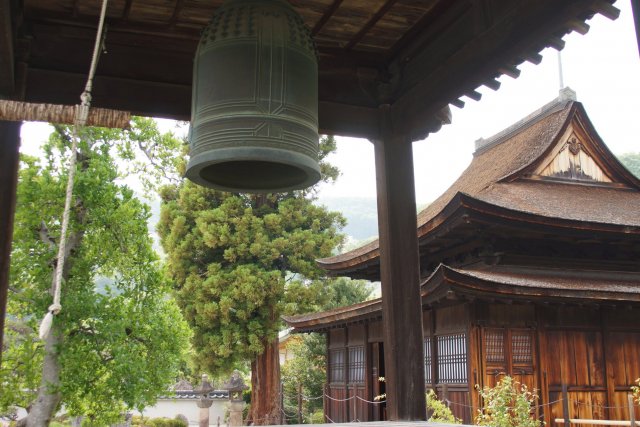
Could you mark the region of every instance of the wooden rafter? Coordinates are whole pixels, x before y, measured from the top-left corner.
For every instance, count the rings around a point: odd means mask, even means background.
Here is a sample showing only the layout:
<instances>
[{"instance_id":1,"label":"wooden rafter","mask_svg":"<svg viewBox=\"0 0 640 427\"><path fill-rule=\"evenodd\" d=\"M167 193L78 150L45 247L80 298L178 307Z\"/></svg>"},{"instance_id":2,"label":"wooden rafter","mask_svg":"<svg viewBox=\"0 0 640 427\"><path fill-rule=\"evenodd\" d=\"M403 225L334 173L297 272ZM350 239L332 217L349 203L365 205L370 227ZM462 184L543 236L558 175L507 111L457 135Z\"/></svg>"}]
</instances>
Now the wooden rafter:
<instances>
[{"instance_id":1,"label":"wooden rafter","mask_svg":"<svg viewBox=\"0 0 640 427\"><path fill-rule=\"evenodd\" d=\"M311 32L312 36L316 36L321 30L326 23L333 15L340 6L344 0L335 0L332 4L326 11L321 18L314 27Z\"/></svg>"},{"instance_id":2,"label":"wooden rafter","mask_svg":"<svg viewBox=\"0 0 640 427\"><path fill-rule=\"evenodd\" d=\"M132 6L133 0L126 0L125 7L124 7L121 19L124 22L128 21Z\"/></svg>"},{"instance_id":3,"label":"wooden rafter","mask_svg":"<svg viewBox=\"0 0 640 427\"><path fill-rule=\"evenodd\" d=\"M378 22L393 6L398 0L387 0L382 6L371 18L361 29L358 33L354 35L347 45L345 47L346 50L350 50L361 41L364 36L368 33L370 29L374 27Z\"/></svg>"},{"instance_id":4,"label":"wooden rafter","mask_svg":"<svg viewBox=\"0 0 640 427\"><path fill-rule=\"evenodd\" d=\"M177 0L174 9L172 16L169 21L169 26L170 28L174 27L177 21L181 11L184 5L184 0Z\"/></svg>"}]
</instances>

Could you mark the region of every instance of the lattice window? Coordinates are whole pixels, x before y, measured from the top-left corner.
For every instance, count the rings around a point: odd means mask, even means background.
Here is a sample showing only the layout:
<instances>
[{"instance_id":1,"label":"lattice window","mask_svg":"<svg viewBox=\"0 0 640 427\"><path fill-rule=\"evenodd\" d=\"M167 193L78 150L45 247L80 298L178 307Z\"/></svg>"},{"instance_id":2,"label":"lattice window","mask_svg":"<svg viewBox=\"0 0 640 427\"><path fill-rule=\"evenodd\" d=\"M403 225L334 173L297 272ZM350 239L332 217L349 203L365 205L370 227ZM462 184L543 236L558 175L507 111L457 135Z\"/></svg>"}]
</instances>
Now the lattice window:
<instances>
[{"instance_id":1,"label":"lattice window","mask_svg":"<svg viewBox=\"0 0 640 427\"><path fill-rule=\"evenodd\" d=\"M512 358L514 364L523 364L530 365L533 363L532 346L532 337L530 332L524 331L512 331Z\"/></svg>"},{"instance_id":2,"label":"lattice window","mask_svg":"<svg viewBox=\"0 0 640 427\"><path fill-rule=\"evenodd\" d=\"M356 384L364 383L365 377L365 359L364 346L355 346L349 348L349 358L348 362L349 378L349 383Z\"/></svg>"},{"instance_id":3,"label":"lattice window","mask_svg":"<svg viewBox=\"0 0 640 427\"><path fill-rule=\"evenodd\" d=\"M424 346L425 364L424 362L425 370L425 383L432 383L431 368L432 363L431 344L431 339L432 338L428 337L424 339Z\"/></svg>"},{"instance_id":4,"label":"lattice window","mask_svg":"<svg viewBox=\"0 0 640 427\"><path fill-rule=\"evenodd\" d=\"M504 344L505 334L503 330L485 330L485 337L486 359L487 363L505 364L505 351Z\"/></svg>"},{"instance_id":5,"label":"lattice window","mask_svg":"<svg viewBox=\"0 0 640 427\"><path fill-rule=\"evenodd\" d=\"M329 357L330 358L329 363L330 374L329 377L331 383L345 383L345 349L334 349L330 350Z\"/></svg>"},{"instance_id":6,"label":"lattice window","mask_svg":"<svg viewBox=\"0 0 640 427\"><path fill-rule=\"evenodd\" d=\"M467 357L466 334L462 333L461 334L443 335L437 337L438 383L467 383Z\"/></svg>"}]
</instances>

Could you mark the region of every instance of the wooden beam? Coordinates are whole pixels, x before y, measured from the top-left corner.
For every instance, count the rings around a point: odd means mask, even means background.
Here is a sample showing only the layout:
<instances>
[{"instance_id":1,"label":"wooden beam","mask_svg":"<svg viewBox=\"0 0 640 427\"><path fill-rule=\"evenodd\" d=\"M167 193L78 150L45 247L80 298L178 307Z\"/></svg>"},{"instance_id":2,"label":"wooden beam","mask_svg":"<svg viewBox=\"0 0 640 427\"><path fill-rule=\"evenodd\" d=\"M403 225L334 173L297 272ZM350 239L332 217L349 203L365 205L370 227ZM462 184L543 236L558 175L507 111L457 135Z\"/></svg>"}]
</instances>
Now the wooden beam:
<instances>
[{"instance_id":1,"label":"wooden beam","mask_svg":"<svg viewBox=\"0 0 640 427\"><path fill-rule=\"evenodd\" d=\"M325 134L358 137L372 139L377 139L379 136L379 130L378 113L376 109L353 106L337 103L322 101L319 102L319 123L320 133Z\"/></svg>"},{"instance_id":2,"label":"wooden beam","mask_svg":"<svg viewBox=\"0 0 640 427\"><path fill-rule=\"evenodd\" d=\"M172 29L175 25L179 17L181 12L184 5L184 0L177 0L174 9L172 16L169 21L169 25L167 26Z\"/></svg>"},{"instance_id":3,"label":"wooden beam","mask_svg":"<svg viewBox=\"0 0 640 427\"><path fill-rule=\"evenodd\" d=\"M0 349L2 348L4 326L6 313L10 259L13 231L14 213L15 211L20 139L20 123L0 121ZM0 366L2 361L2 352L0 351Z\"/></svg>"},{"instance_id":4,"label":"wooden beam","mask_svg":"<svg viewBox=\"0 0 640 427\"><path fill-rule=\"evenodd\" d=\"M76 106L45 104L39 104L14 101L0 100L0 121L38 121L50 123L69 124L75 124ZM115 110L96 108L90 108L86 125L93 126L124 129L129 127L131 116L130 112Z\"/></svg>"},{"instance_id":5,"label":"wooden beam","mask_svg":"<svg viewBox=\"0 0 640 427\"><path fill-rule=\"evenodd\" d=\"M362 40L362 39L369 31L393 6L398 0L387 0L382 6L371 18L360 30L357 34L355 34L346 46L346 50L350 50Z\"/></svg>"},{"instance_id":6,"label":"wooden beam","mask_svg":"<svg viewBox=\"0 0 640 427\"><path fill-rule=\"evenodd\" d=\"M639 53L640 55L640 0L631 0L632 9L635 26L637 42Z\"/></svg>"},{"instance_id":7,"label":"wooden beam","mask_svg":"<svg viewBox=\"0 0 640 427\"><path fill-rule=\"evenodd\" d=\"M583 16L585 9L605 13L614 18L615 12L598 1L568 0L561 2L550 0L524 0L516 5L512 2L497 2L503 9L499 15L501 19L486 30L474 30L470 23L473 17L470 11L462 11L446 32L440 35L439 43L440 49L412 49L418 54L406 58L401 54L390 67L403 69L403 77L393 108L394 119L406 118L415 115L427 117L463 94L471 88L478 87L486 80L495 76L496 71L509 71L513 75L517 75L517 70L510 67L519 59L537 62L541 59L536 49L545 47L544 41L567 31L571 27L567 23Z\"/></svg>"},{"instance_id":8,"label":"wooden beam","mask_svg":"<svg viewBox=\"0 0 640 427\"><path fill-rule=\"evenodd\" d=\"M412 147L410 138L401 124L392 124L389 106L384 106L380 109L382 137L373 142L375 152L381 276L384 350L387 403L387 416L390 421L426 420L424 398L424 359L418 247L416 229L417 218L416 211Z\"/></svg>"},{"instance_id":9,"label":"wooden beam","mask_svg":"<svg viewBox=\"0 0 640 427\"><path fill-rule=\"evenodd\" d=\"M98 108L113 109L128 111L135 115L154 117L170 118L180 120L190 120L191 86L102 76L98 75L94 80L92 105ZM82 92L86 81L86 74L43 70L30 68L27 72L26 95L26 101L38 103L47 102L54 99L60 104L75 105L78 101L78 94Z\"/></svg>"},{"instance_id":10,"label":"wooden beam","mask_svg":"<svg viewBox=\"0 0 640 427\"><path fill-rule=\"evenodd\" d=\"M14 31L11 16L12 9L10 0L0 0L0 77L0 98L12 96L15 90L14 59Z\"/></svg>"},{"instance_id":11,"label":"wooden beam","mask_svg":"<svg viewBox=\"0 0 640 427\"><path fill-rule=\"evenodd\" d=\"M331 6L326 10L324 14L320 19L315 25L311 31L312 36L316 36L321 30L328 20L332 17L335 12L340 6L344 0L334 0Z\"/></svg>"}]
</instances>

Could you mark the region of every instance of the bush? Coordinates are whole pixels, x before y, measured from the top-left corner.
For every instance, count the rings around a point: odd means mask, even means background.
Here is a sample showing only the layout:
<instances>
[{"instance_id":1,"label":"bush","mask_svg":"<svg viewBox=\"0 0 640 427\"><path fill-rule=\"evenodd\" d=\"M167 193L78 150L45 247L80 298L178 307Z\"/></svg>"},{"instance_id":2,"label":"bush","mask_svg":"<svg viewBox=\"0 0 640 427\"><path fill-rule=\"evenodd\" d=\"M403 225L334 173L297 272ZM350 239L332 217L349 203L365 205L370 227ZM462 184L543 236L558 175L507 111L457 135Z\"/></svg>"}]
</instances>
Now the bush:
<instances>
[{"instance_id":1,"label":"bush","mask_svg":"<svg viewBox=\"0 0 640 427\"><path fill-rule=\"evenodd\" d=\"M640 379L639 377L636 381L637 386L632 386L631 389L634 400L639 404L640 404Z\"/></svg>"},{"instance_id":2,"label":"bush","mask_svg":"<svg viewBox=\"0 0 640 427\"><path fill-rule=\"evenodd\" d=\"M141 427L188 427L188 422L180 418L176 417L175 419L163 418L145 418L138 416L133 416L131 424L132 426Z\"/></svg>"},{"instance_id":3,"label":"bush","mask_svg":"<svg viewBox=\"0 0 640 427\"><path fill-rule=\"evenodd\" d=\"M325 419L324 412L322 409L318 409L309 415L308 419L308 423L311 424L322 424L326 423Z\"/></svg>"},{"instance_id":4,"label":"bush","mask_svg":"<svg viewBox=\"0 0 640 427\"><path fill-rule=\"evenodd\" d=\"M483 409L479 410L475 420L476 424L481 426L504 427L538 427L542 426L541 421L532 418L531 411L537 397L535 390L531 393L525 385L513 380L510 376L504 376L493 388L487 387L481 389L476 385L484 404Z\"/></svg>"},{"instance_id":5,"label":"bush","mask_svg":"<svg viewBox=\"0 0 640 427\"><path fill-rule=\"evenodd\" d=\"M449 407L443 402L438 399L436 394L434 390L429 390L426 394L426 404L427 410L431 415L428 421L431 422L438 422L446 424L460 424L462 421L454 416Z\"/></svg>"}]
</instances>

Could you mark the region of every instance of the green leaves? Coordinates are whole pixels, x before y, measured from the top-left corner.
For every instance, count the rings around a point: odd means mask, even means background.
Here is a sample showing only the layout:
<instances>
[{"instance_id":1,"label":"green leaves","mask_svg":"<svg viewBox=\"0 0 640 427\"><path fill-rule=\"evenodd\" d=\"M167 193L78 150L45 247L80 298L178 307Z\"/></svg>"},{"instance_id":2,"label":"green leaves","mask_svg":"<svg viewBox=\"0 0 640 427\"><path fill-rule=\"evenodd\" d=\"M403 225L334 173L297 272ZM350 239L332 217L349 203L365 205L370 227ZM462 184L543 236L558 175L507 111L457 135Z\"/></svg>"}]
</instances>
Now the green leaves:
<instances>
[{"instance_id":1,"label":"green leaves","mask_svg":"<svg viewBox=\"0 0 640 427\"><path fill-rule=\"evenodd\" d=\"M426 407L430 416L428 420L430 422L435 422L447 424L460 424L463 422L454 416L450 408L443 402L439 400L434 390L432 389L426 393Z\"/></svg>"},{"instance_id":2,"label":"green leaves","mask_svg":"<svg viewBox=\"0 0 640 427\"><path fill-rule=\"evenodd\" d=\"M123 409L143 407L152 403L173 381L187 349L190 332L174 300L167 297L169 283L152 248L146 222L149 216L149 208L138 200L130 189L115 182L120 177L112 153L128 149L119 145L123 141L134 141L133 136L106 129L86 128L78 157L78 168L68 243L69 254L65 267L62 300L63 311L54 319L54 328L61 336L56 356L60 369L60 384L53 384L53 390L61 390L65 407L70 414L87 415L96 425L105 425L120 416ZM64 159L68 154L69 128L57 127L58 132L53 134L44 148L45 155L40 159L23 156L20 173L10 282L8 347L0 375L3 391L0 397L0 411L12 405L28 406L34 397L41 377L43 353L42 343L37 338L37 326L51 300L50 289L60 231L60 221L67 175ZM159 141L165 141L148 122L146 137Z\"/></svg>"},{"instance_id":3,"label":"green leaves","mask_svg":"<svg viewBox=\"0 0 640 427\"><path fill-rule=\"evenodd\" d=\"M535 391L529 391L526 385L514 380L509 376L505 375L498 382L495 387L485 387L481 389L477 386L480 395L484 403L482 410L479 410L475 420L477 424L482 426L503 427L539 427L543 423L532 416L532 410L537 397Z\"/></svg>"},{"instance_id":4,"label":"green leaves","mask_svg":"<svg viewBox=\"0 0 640 427\"><path fill-rule=\"evenodd\" d=\"M640 178L640 153L627 153L617 156L623 165L637 177Z\"/></svg>"},{"instance_id":5,"label":"green leaves","mask_svg":"<svg viewBox=\"0 0 640 427\"><path fill-rule=\"evenodd\" d=\"M330 256L334 247L342 243L343 237L337 231L345 221L339 214L327 212L323 207L316 206L301 193L260 196L224 193L197 186L186 180L178 186L162 189L163 203L160 223L158 229L167 257L168 269L175 282L177 300L194 330L194 343L199 364L214 374L231 370L237 363L252 359L262 352L265 339L275 339L281 326L280 314L298 312L315 304L322 292L321 272L314 259Z\"/></svg>"}]
</instances>

